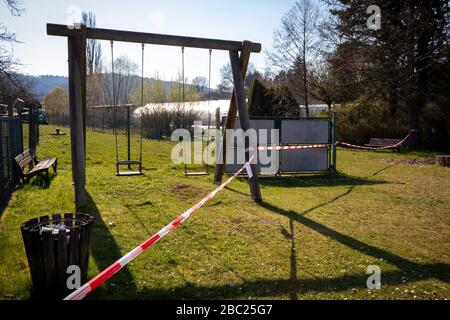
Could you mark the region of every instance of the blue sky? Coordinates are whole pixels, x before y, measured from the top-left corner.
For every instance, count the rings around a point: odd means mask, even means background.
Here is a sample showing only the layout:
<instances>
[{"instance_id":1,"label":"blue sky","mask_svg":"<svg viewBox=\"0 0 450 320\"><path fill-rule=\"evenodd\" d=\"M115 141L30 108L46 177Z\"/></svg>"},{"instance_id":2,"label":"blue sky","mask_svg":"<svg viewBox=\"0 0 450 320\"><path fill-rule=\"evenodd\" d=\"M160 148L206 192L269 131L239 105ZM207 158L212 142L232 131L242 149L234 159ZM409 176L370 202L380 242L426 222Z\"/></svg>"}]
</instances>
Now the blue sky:
<instances>
[{"instance_id":1,"label":"blue sky","mask_svg":"<svg viewBox=\"0 0 450 320\"><path fill-rule=\"evenodd\" d=\"M158 0L98 1L70 0L23 0L26 11L21 17L11 17L5 8L4 3L0 4L0 20L6 24L11 32L15 32L22 43L13 45L14 54L23 64L22 71L33 75L44 74L67 75L67 43L65 38L46 36L46 22L67 24L78 10L95 11L97 18L97 27L117 29L236 40L249 40L262 43L263 51L271 46L273 29L277 27L283 14L293 5L294 0L221 0L192 0L188 1L172 0L162 1ZM157 72L167 80L174 79L181 64L181 48L146 45L146 66L144 70L145 76L150 77ZM199 49L185 49L185 74L190 79L197 75L208 76L208 51ZM140 44L115 43L115 56L126 55L140 65ZM228 61L228 52L213 51L212 62L212 85L217 85L220 80L220 67ZM258 69L264 69L266 57L263 52L251 56L251 61ZM110 60L109 43L102 42L103 56Z\"/></svg>"}]
</instances>

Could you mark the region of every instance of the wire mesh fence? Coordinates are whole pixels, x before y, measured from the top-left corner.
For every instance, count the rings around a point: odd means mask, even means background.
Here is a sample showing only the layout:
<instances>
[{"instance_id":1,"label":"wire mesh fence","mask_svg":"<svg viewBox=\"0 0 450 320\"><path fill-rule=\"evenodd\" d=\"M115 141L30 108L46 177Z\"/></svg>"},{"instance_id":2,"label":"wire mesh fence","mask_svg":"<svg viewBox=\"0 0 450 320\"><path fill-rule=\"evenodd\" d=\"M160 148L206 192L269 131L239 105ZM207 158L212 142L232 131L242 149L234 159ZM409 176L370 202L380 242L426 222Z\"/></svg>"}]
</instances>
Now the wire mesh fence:
<instances>
[{"instance_id":1,"label":"wire mesh fence","mask_svg":"<svg viewBox=\"0 0 450 320\"><path fill-rule=\"evenodd\" d=\"M185 169L184 164L174 164L171 159L172 149L179 142L170 140L174 129L183 128L193 133L194 123L199 117L195 112L172 112L165 110L136 114L134 108L119 108L115 110L108 106L89 108L86 115L86 149L87 177L95 175L100 171L106 170L114 174L116 169L116 161L142 160L143 170L165 170L178 171L181 175ZM70 169L70 118L68 112L47 112L47 124L39 123L39 144L37 148L37 154L39 158L52 157L57 157L60 170ZM203 164L188 164L189 170L203 170ZM207 121L203 119L202 124L207 125ZM194 151L191 156L194 158Z\"/></svg>"},{"instance_id":2,"label":"wire mesh fence","mask_svg":"<svg viewBox=\"0 0 450 320\"><path fill-rule=\"evenodd\" d=\"M23 141L22 122L19 117L5 117L0 117L0 206L5 205L9 199L14 189L19 177L15 167L14 158L18 155L23 152Z\"/></svg>"},{"instance_id":3,"label":"wire mesh fence","mask_svg":"<svg viewBox=\"0 0 450 320\"><path fill-rule=\"evenodd\" d=\"M116 173L116 161L142 160L142 168L145 172L158 170L182 175L187 172L205 171L205 166L200 159L205 158L203 153L207 142L194 140L194 120L196 126L200 125L204 131L210 120L191 110L184 110L180 108L173 110L159 109L137 115L134 108L123 108L119 111L106 107L102 108L90 108L86 115L86 169L88 181L101 173L107 175ZM15 157L27 149L35 150L38 160L50 157L58 157L58 169L71 171L71 154L70 117L68 112L47 112L28 105L26 111L16 109L13 116L0 115L0 205L6 204L19 181L20 172L15 163ZM197 164L175 164L172 160L173 147L179 142L171 140L173 131L182 128L188 130L192 138L190 159L184 158L185 161L192 162L197 159Z\"/></svg>"}]
</instances>

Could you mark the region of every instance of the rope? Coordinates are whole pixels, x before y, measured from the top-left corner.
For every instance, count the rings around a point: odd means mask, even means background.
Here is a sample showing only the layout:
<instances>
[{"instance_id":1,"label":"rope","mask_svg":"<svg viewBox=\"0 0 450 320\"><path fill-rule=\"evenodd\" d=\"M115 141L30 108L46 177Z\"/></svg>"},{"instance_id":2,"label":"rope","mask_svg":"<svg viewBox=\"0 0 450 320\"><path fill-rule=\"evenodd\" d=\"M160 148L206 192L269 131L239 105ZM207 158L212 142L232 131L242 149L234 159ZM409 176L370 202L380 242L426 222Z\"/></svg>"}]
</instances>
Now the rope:
<instances>
[{"instance_id":1,"label":"rope","mask_svg":"<svg viewBox=\"0 0 450 320\"><path fill-rule=\"evenodd\" d=\"M118 141L116 123L116 103L115 88L115 84L114 63L114 55L113 42L111 39L111 56L112 76L112 85L113 105L113 130L115 137L116 157L116 162L120 161L119 160L118 149Z\"/></svg>"},{"instance_id":2,"label":"rope","mask_svg":"<svg viewBox=\"0 0 450 320\"><path fill-rule=\"evenodd\" d=\"M366 146L356 145L341 141L336 141L336 146L339 145L345 146L347 147L360 149L373 150L382 150L395 148L399 147L409 138L411 134L414 130L412 130L406 135L407 136L397 143L392 145L379 147L370 147Z\"/></svg>"},{"instance_id":3,"label":"rope","mask_svg":"<svg viewBox=\"0 0 450 320\"><path fill-rule=\"evenodd\" d=\"M208 131L210 127L211 114L210 110L211 94L211 61L212 49L209 49L209 67L208 84Z\"/></svg>"},{"instance_id":4,"label":"rope","mask_svg":"<svg viewBox=\"0 0 450 320\"><path fill-rule=\"evenodd\" d=\"M209 49L209 56L208 83L208 122L207 126L208 130L208 138L210 133L211 115L210 105L211 99L211 63L212 49ZM205 167L208 172L209 170L209 152L207 152L206 158L206 162Z\"/></svg>"},{"instance_id":5,"label":"rope","mask_svg":"<svg viewBox=\"0 0 450 320\"><path fill-rule=\"evenodd\" d=\"M184 47L181 47L182 57L182 94L181 99L184 104L185 96L185 89L184 72ZM184 170L185 176L187 173L187 167L186 160L185 158L184 165ZM184 128L184 122L183 120L182 125Z\"/></svg>"},{"instance_id":6,"label":"rope","mask_svg":"<svg viewBox=\"0 0 450 320\"><path fill-rule=\"evenodd\" d=\"M185 100L185 85L184 68L184 47L180 48L182 49L182 102L186 101Z\"/></svg>"},{"instance_id":7,"label":"rope","mask_svg":"<svg viewBox=\"0 0 450 320\"><path fill-rule=\"evenodd\" d=\"M141 111L144 106L144 48L145 44L143 42L142 44L142 48L141 67ZM143 121L142 110L140 116L141 121L140 126L140 148L139 159L142 164L143 141Z\"/></svg>"}]
</instances>

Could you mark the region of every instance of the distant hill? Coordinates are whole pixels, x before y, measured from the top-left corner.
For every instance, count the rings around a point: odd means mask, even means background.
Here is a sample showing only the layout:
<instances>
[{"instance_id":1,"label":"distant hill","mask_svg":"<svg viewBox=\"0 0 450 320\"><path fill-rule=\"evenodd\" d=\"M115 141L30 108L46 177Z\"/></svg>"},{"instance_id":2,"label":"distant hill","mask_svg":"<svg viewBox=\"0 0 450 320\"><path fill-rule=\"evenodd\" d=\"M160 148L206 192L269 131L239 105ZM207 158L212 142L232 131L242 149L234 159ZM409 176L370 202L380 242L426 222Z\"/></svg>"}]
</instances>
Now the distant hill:
<instances>
[{"instance_id":1,"label":"distant hill","mask_svg":"<svg viewBox=\"0 0 450 320\"><path fill-rule=\"evenodd\" d=\"M53 88L58 86L68 91L68 77L64 76L48 75L39 75L37 76L25 75L23 76L32 81L34 85L34 93L38 100L42 101L45 95ZM211 89L211 96L212 100L225 98L221 95L214 89ZM177 82L171 81L164 81L164 85L167 90ZM140 76L133 76L133 81L137 86L140 82ZM154 79L150 78L144 78L148 81L154 81ZM186 88L192 85L186 84ZM204 94L207 94L206 90Z\"/></svg>"},{"instance_id":2,"label":"distant hill","mask_svg":"<svg viewBox=\"0 0 450 320\"><path fill-rule=\"evenodd\" d=\"M41 101L44 97L48 91L58 86L68 91L68 78L64 76L47 75L43 75L35 76L27 75L26 77L32 81L34 85L33 84L34 89L34 93L37 99Z\"/></svg>"}]
</instances>

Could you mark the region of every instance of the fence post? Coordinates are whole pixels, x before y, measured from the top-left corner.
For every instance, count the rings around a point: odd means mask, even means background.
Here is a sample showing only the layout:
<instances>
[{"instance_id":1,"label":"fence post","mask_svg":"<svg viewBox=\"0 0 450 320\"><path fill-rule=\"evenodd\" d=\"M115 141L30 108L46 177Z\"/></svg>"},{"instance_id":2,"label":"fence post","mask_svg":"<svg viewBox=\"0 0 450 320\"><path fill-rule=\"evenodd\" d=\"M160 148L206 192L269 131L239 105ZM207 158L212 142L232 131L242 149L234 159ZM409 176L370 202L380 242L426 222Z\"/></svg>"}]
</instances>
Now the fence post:
<instances>
[{"instance_id":1,"label":"fence post","mask_svg":"<svg viewBox=\"0 0 450 320\"><path fill-rule=\"evenodd\" d=\"M337 172L336 159L337 159L336 150L336 112L333 112L332 117L332 168L333 172Z\"/></svg>"},{"instance_id":2,"label":"fence post","mask_svg":"<svg viewBox=\"0 0 450 320\"><path fill-rule=\"evenodd\" d=\"M36 126L35 112L36 113L34 106L30 106L29 109L29 139L28 146L30 150L36 150L36 133L37 135Z\"/></svg>"},{"instance_id":3,"label":"fence post","mask_svg":"<svg viewBox=\"0 0 450 320\"><path fill-rule=\"evenodd\" d=\"M11 95L7 97L7 108L8 116L7 120L8 130L8 137L6 146L10 150L6 151L8 156L7 161L9 168L9 176L10 184L14 185L17 181L15 171L13 165L13 160L12 158L16 156L13 151L14 149L14 134L13 111L13 98ZM10 185L10 189L11 191L14 187Z\"/></svg>"},{"instance_id":4,"label":"fence post","mask_svg":"<svg viewBox=\"0 0 450 320\"><path fill-rule=\"evenodd\" d=\"M215 113L215 123L216 129L219 129L220 131L220 108L218 108L220 107L216 108Z\"/></svg>"},{"instance_id":5,"label":"fence post","mask_svg":"<svg viewBox=\"0 0 450 320\"><path fill-rule=\"evenodd\" d=\"M130 107L128 104L126 108L127 110L127 153L128 161L132 160L131 159L131 146L130 148L131 140L131 130L130 111ZM128 169L131 170L131 166L132 165L128 164Z\"/></svg>"},{"instance_id":6,"label":"fence post","mask_svg":"<svg viewBox=\"0 0 450 320\"><path fill-rule=\"evenodd\" d=\"M40 108L36 107L36 113L35 117L36 123L36 145L38 145L40 141L40 132L39 115L39 109Z\"/></svg>"}]
</instances>

